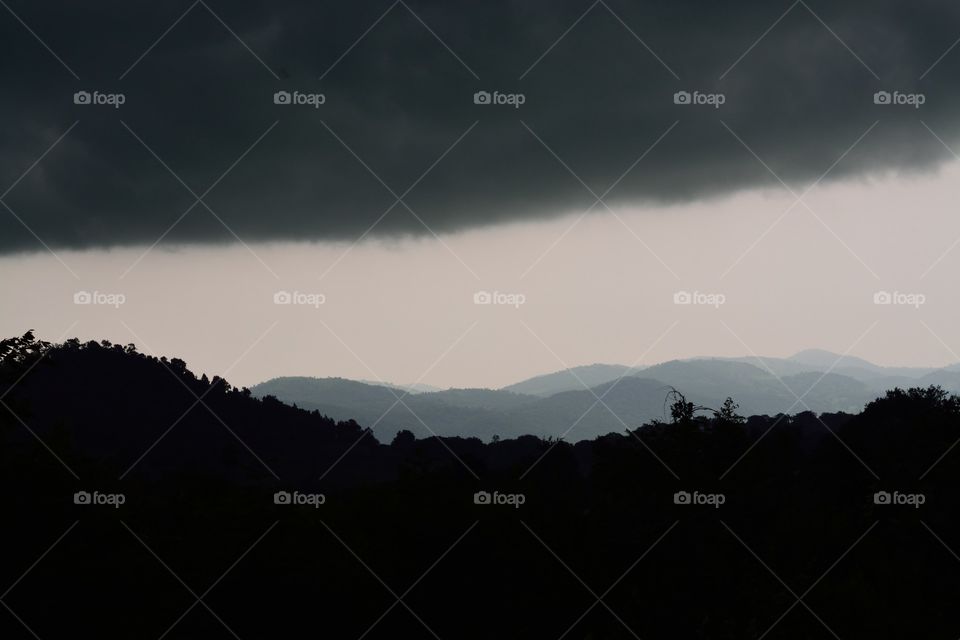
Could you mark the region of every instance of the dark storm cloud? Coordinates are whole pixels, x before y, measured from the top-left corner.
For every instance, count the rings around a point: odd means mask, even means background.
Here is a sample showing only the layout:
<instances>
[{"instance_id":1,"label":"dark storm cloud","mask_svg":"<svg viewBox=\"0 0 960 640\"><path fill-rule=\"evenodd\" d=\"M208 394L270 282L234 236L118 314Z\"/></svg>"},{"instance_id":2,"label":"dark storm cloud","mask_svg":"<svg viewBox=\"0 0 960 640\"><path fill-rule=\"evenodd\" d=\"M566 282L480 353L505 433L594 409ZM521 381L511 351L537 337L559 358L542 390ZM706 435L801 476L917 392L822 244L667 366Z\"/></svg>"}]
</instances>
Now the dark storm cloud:
<instances>
[{"instance_id":1,"label":"dark storm cloud","mask_svg":"<svg viewBox=\"0 0 960 640\"><path fill-rule=\"evenodd\" d=\"M0 251L35 250L50 247L100 247L138 243L235 241L354 239L374 225L373 234L422 234L586 210L601 194L609 205L677 202L786 181L798 192L837 162L830 180L883 170L928 170L951 156L932 132L951 145L958 132L956 76L960 66L960 6L953 2L708 2L691 0L578 2L427 2L287 2L45 3L7 1L13 13L0 9L2 100L0 187L5 192L67 129L69 133L2 198L10 210L0 210ZM73 104L77 91L124 94L122 106ZM923 94L922 106L873 104L876 91ZM324 94L322 106L274 104L277 91ZM721 107L674 104L677 91L724 95ZM473 103L477 91L524 95L520 106Z\"/></svg>"}]
</instances>

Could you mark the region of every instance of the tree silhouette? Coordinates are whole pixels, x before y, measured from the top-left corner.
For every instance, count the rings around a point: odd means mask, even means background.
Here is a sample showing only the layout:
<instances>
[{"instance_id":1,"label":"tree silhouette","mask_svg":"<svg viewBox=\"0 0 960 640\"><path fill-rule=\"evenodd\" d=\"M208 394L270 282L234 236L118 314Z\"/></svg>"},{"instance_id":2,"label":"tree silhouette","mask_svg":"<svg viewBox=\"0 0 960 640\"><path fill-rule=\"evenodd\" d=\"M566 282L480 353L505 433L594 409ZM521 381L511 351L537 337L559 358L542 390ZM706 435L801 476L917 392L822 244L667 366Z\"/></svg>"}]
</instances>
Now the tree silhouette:
<instances>
[{"instance_id":1,"label":"tree silhouette","mask_svg":"<svg viewBox=\"0 0 960 640\"><path fill-rule=\"evenodd\" d=\"M182 360L143 355L132 346L72 339L54 346L28 334L0 341L0 484L5 487L0 574L18 577L71 523L80 522L3 600L16 616L0 616L0 637L28 637L18 618L46 639L95 628L99 638L161 637L181 611L166 610L186 599L153 556L130 534L131 530L192 588L234 566L205 603L242 638L272 638L312 632L337 637L360 637L379 619L369 637L429 636L417 617L441 638L491 638L511 634L530 638L597 637L754 638L771 628L769 638L830 636L818 618L843 638L954 637L960 619L954 605L960 592L945 546L960 540L960 514L953 494L960 481L960 399L936 387L891 390L858 414L740 416L731 397L716 409L694 405L676 388L669 393L671 419L577 443L513 433L487 445L476 438L416 438L408 429L382 445L365 426L286 405L269 396L259 399L219 378L193 374ZM182 637L211 637L226 630L198 607L173 630ZM789 585L817 585L805 602L817 615L785 614L792 601L762 566L770 566ZM74 504L77 491L121 492L128 501L120 510ZM275 492L325 495L322 508L274 503ZM885 491L925 497L923 508L876 503L874 495ZM719 508L674 501L683 491L725 496ZM525 496L521 507L474 502L480 492ZM603 596L603 604L581 614L591 603L569 571ZM384 583L392 590L416 586L404 599L416 618L386 595ZM275 522L261 542L236 561Z\"/></svg>"}]
</instances>

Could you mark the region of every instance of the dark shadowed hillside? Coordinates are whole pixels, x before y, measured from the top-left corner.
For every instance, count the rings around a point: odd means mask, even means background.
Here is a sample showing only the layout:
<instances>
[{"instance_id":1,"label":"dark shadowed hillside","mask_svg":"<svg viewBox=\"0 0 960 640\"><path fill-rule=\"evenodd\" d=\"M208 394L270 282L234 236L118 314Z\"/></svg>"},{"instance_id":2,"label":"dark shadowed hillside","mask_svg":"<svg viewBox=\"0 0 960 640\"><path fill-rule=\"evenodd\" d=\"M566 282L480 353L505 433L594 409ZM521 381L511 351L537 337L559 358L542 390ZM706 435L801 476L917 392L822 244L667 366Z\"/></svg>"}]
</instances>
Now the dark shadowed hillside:
<instances>
[{"instance_id":1,"label":"dark shadowed hillside","mask_svg":"<svg viewBox=\"0 0 960 640\"><path fill-rule=\"evenodd\" d=\"M338 422L192 373L181 360L148 357L127 346L72 341L51 346L29 336L0 342L0 472L6 514L0 572L13 587L5 595L0 638L65 637L81 629L96 629L96 637L260 638L291 637L308 628L333 637L504 638L503 619L510 619L511 637L655 638L940 637L950 637L960 625L952 548L960 547L960 513L953 495L960 477L960 399L935 388L891 391L857 415L837 413L742 418L732 400L707 411L674 392L660 421L573 444L524 436L484 444L475 438L418 439L406 431L390 442L378 442L353 422ZM626 409L658 390L655 382L633 377L606 389L611 410ZM559 395L570 413L582 410L590 397L573 391Z\"/></svg>"}]
</instances>

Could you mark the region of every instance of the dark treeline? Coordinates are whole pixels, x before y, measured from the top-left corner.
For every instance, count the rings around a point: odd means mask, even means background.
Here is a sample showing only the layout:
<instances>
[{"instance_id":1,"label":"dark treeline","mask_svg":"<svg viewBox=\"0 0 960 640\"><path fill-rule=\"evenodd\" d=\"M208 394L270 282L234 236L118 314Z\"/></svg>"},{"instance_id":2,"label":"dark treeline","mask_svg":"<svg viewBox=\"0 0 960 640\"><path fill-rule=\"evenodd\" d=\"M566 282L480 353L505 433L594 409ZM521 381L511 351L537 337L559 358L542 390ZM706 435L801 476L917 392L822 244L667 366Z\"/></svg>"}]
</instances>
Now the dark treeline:
<instances>
[{"instance_id":1,"label":"dark treeline","mask_svg":"<svg viewBox=\"0 0 960 640\"><path fill-rule=\"evenodd\" d=\"M891 391L858 414L738 417L734 403L710 411L687 404L679 392L669 397L670 419L577 444L517 434L489 444L470 438L415 439L408 432L381 444L361 424L335 421L190 372L183 361L142 355L131 345L71 341L53 346L29 335L0 342L0 467L4 517L0 578L0 638L281 638L305 635L336 638L834 638L952 638L960 635L960 577L958 500L960 400L935 388Z\"/></svg>"}]
</instances>

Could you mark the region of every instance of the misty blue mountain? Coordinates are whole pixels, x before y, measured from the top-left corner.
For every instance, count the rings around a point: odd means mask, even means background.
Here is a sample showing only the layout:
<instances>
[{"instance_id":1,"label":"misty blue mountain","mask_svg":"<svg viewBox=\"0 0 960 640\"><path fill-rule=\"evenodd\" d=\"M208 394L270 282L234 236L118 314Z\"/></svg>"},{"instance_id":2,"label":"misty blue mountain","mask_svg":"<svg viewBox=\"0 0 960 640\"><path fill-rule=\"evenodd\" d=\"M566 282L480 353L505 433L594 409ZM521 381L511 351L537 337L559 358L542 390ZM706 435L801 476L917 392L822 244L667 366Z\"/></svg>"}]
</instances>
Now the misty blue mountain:
<instances>
[{"instance_id":1,"label":"misty blue mountain","mask_svg":"<svg viewBox=\"0 0 960 640\"><path fill-rule=\"evenodd\" d=\"M788 358L701 358L671 361L647 367L605 364L580 366L522 380L499 389L453 389L424 391L430 387L354 381L340 378L279 377L251 387L254 396L270 396L308 410L316 410L336 420L353 419L372 430L380 441L389 441L401 430L409 430L419 437L440 436L513 437L526 434L577 441L634 428L651 421L668 419L668 396L674 388L700 407L719 408L727 396L734 398L745 415L765 415L842 412L855 413L891 388L936 385L953 392L960 392L960 368L884 367L859 358L818 350L804 350Z\"/></svg>"}]
</instances>

